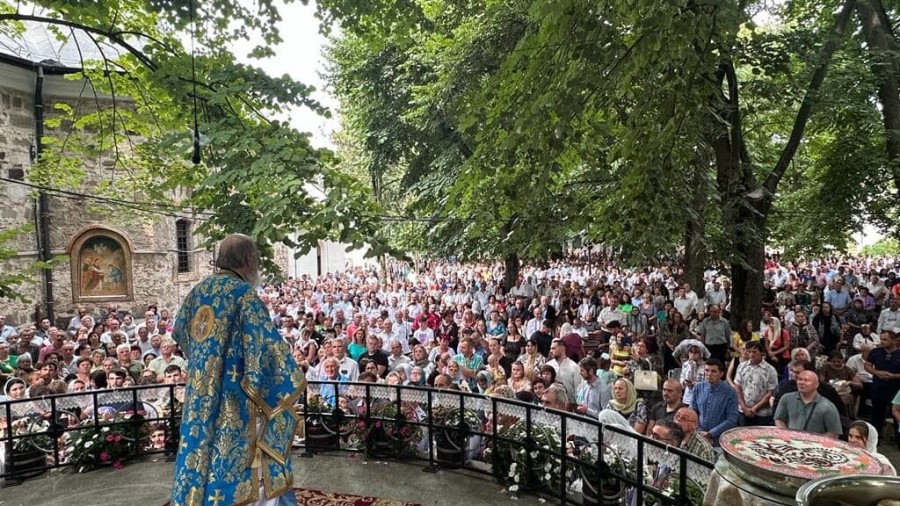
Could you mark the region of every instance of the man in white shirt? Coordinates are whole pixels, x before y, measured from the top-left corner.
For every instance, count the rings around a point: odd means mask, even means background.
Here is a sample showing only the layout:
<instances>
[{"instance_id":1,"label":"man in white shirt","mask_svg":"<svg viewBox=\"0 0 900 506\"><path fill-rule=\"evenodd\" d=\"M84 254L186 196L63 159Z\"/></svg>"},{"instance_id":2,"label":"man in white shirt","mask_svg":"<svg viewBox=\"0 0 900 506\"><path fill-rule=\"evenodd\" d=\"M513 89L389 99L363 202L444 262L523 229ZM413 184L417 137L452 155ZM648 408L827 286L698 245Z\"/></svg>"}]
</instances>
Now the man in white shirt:
<instances>
[{"instance_id":1,"label":"man in white shirt","mask_svg":"<svg viewBox=\"0 0 900 506\"><path fill-rule=\"evenodd\" d=\"M726 302L726 293L724 289L722 289L720 281L713 281L712 286L712 290L707 291L705 299L705 309L708 309L712 305L718 305L723 306Z\"/></svg>"},{"instance_id":2,"label":"man in white shirt","mask_svg":"<svg viewBox=\"0 0 900 506\"><path fill-rule=\"evenodd\" d=\"M571 397L574 398L582 378L579 365L568 357L567 355L565 342L560 339L554 339L551 344L550 355L553 359L547 362L557 373L556 380L564 386Z\"/></svg>"},{"instance_id":3,"label":"man in white shirt","mask_svg":"<svg viewBox=\"0 0 900 506\"><path fill-rule=\"evenodd\" d=\"M884 331L900 332L900 297L896 296L892 296L890 300L890 306L882 311L879 317L876 331L879 335Z\"/></svg>"},{"instance_id":4,"label":"man in white shirt","mask_svg":"<svg viewBox=\"0 0 900 506\"><path fill-rule=\"evenodd\" d=\"M525 331L524 335L528 338L536 331L540 330L543 320L542 315L542 311L540 307L535 307L532 311L533 317L526 322L524 331Z\"/></svg>"},{"instance_id":5,"label":"man in white shirt","mask_svg":"<svg viewBox=\"0 0 900 506\"><path fill-rule=\"evenodd\" d=\"M703 310L703 307L699 298L696 292L693 291L688 283L684 283L682 286L685 296L691 303L691 308L697 311Z\"/></svg>"},{"instance_id":6,"label":"man in white shirt","mask_svg":"<svg viewBox=\"0 0 900 506\"><path fill-rule=\"evenodd\" d=\"M397 333L393 331L393 325L391 321L387 320L382 324L382 329L379 335L382 341L382 349L386 352L390 353L394 342L400 343L401 349L403 354L409 353L408 339L403 339Z\"/></svg>"},{"instance_id":7,"label":"man in white shirt","mask_svg":"<svg viewBox=\"0 0 900 506\"><path fill-rule=\"evenodd\" d=\"M683 288L679 288L676 292L677 295L673 301L674 308L687 320L690 318L690 315L694 308L695 300L690 299Z\"/></svg>"},{"instance_id":8,"label":"man in white shirt","mask_svg":"<svg viewBox=\"0 0 900 506\"><path fill-rule=\"evenodd\" d=\"M878 275L871 275L868 282L863 286L866 286L873 297L876 303L880 307L885 302L886 296L889 292L884 283Z\"/></svg>"},{"instance_id":9,"label":"man in white shirt","mask_svg":"<svg viewBox=\"0 0 900 506\"><path fill-rule=\"evenodd\" d=\"M427 326L427 317L423 315L419 317L419 324L417 330L413 332L412 337L418 341L422 345L427 347L425 348L430 348L429 343L433 342L435 338L433 330Z\"/></svg>"},{"instance_id":10,"label":"man in white shirt","mask_svg":"<svg viewBox=\"0 0 900 506\"><path fill-rule=\"evenodd\" d=\"M101 335L100 338L101 343L107 344L113 341L111 335L120 331L120 323L114 319L110 319L107 323L107 328L108 330Z\"/></svg>"},{"instance_id":11,"label":"man in white shirt","mask_svg":"<svg viewBox=\"0 0 900 506\"><path fill-rule=\"evenodd\" d=\"M407 318L408 314L405 310L401 310L399 313L395 314L393 326L393 331L403 343L408 343L406 348L408 351L408 344L409 338L412 332L410 321Z\"/></svg>"},{"instance_id":12,"label":"man in white shirt","mask_svg":"<svg viewBox=\"0 0 900 506\"><path fill-rule=\"evenodd\" d=\"M346 354L346 340L342 338L333 339L332 346L332 352L334 357L338 362L340 375L347 377L349 381L357 381L359 374L359 370L358 363L348 356Z\"/></svg>"},{"instance_id":13,"label":"man in white shirt","mask_svg":"<svg viewBox=\"0 0 900 506\"><path fill-rule=\"evenodd\" d=\"M610 297L608 301L608 305L601 310L598 316L598 319L602 327L607 327L611 322L616 321L623 325L624 325L627 317L627 315L618 309L618 305L616 302L614 297Z\"/></svg>"},{"instance_id":14,"label":"man in white shirt","mask_svg":"<svg viewBox=\"0 0 900 506\"><path fill-rule=\"evenodd\" d=\"M402 347L399 342L394 341L391 345L388 358L388 371L391 372L396 370L399 365L404 364L408 365L411 364L411 359L402 353Z\"/></svg>"},{"instance_id":15,"label":"man in white shirt","mask_svg":"<svg viewBox=\"0 0 900 506\"><path fill-rule=\"evenodd\" d=\"M142 327L146 327L150 336L152 336L157 333L158 328L156 324L156 318L153 312L148 310L145 313L143 322L137 325L136 331Z\"/></svg>"},{"instance_id":16,"label":"man in white shirt","mask_svg":"<svg viewBox=\"0 0 900 506\"><path fill-rule=\"evenodd\" d=\"M880 336L877 334L871 331L871 326L868 324L864 324L860 326L860 332L855 335L852 342L852 350L854 353L861 352L863 346L868 344L872 347L877 346L880 341Z\"/></svg>"}]
</instances>

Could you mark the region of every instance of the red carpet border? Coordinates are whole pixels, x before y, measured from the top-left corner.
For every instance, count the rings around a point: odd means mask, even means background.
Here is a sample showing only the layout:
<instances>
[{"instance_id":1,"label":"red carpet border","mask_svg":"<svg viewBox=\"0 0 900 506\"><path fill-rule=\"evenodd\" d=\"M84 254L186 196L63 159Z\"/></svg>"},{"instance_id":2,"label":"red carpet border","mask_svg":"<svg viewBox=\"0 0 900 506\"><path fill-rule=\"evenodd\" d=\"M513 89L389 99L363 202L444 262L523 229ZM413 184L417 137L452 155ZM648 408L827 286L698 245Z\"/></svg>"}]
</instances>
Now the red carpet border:
<instances>
[{"instance_id":1,"label":"red carpet border","mask_svg":"<svg viewBox=\"0 0 900 506\"><path fill-rule=\"evenodd\" d=\"M293 489L296 495L298 506L423 506L418 503L411 503L394 500L340 493L322 491L310 489L297 488ZM169 506L169 502L165 502L164 506Z\"/></svg>"}]
</instances>

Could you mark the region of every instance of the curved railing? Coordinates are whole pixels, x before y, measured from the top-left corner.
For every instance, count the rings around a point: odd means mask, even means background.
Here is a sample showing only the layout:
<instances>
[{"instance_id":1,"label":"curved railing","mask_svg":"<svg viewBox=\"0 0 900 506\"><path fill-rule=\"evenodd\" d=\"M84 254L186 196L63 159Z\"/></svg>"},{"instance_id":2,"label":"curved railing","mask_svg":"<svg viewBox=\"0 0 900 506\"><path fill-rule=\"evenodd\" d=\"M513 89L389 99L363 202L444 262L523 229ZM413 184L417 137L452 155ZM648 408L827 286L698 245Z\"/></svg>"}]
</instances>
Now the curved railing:
<instances>
[{"instance_id":1,"label":"curved railing","mask_svg":"<svg viewBox=\"0 0 900 506\"><path fill-rule=\"evenodd\" d=\"M37 475L49 468L80 466L82 470L104 465L117 465L121 462L141 455L166 453L172 455L177 451L181 401L184 390L184 385L162 384L117 389L97 390L0 402L0 479L7 484ZM101 448L109 448L107 459L100 459ZM154 438L155 431L161 431L162 437ZM99 441L111 435L111 442Z\"/></svg>"},{"instance_id":2,"label":"curved railing","mask_svg":"<svg viewBox=\"0 0 900 506\"><path fill-rule=\"evenodd\" d=\"M294 445L301 456L311 457L319 453L342 451L359 452L378 459L421 460L427 472L461 467L490 475L509 484L510 493L532 492L551 496L566 504L700 504L713 464L683 451L618 427L601 425L597 420L513 400L458 391L367 383L311 382L304 400L295 407L305 423ZM0 403L0 417L22 425L22 420L40 420L30 432L8 433L0 439L7 451L7 465L0 477L15 479L35 471L34 466L23 469L17 456L30 447L45 454L42 468L73 466L73 445L94 433L121 435L130 456L174 452L177 446L181 385L155 385ZM149 441L149 428L158 429L155 441Z\"/></svg>"}]
</instances>

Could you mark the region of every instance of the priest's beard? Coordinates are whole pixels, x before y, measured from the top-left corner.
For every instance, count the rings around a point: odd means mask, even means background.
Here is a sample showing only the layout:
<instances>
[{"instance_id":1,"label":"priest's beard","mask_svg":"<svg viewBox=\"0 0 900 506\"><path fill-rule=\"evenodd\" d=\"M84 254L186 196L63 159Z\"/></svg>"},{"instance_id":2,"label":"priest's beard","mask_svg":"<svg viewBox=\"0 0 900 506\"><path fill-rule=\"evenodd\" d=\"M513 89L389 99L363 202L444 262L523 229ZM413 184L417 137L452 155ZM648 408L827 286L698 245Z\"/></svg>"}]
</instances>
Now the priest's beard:
<instances>
[{"instance_id":1,"label":"priest's beard","mask_svg":"<svg viewBox=\"0 0 900 506\"><path fill-rule=\"evenodd\" d=\"M250 284L252 288L257 289L260 285L261 282L259 270L254 269L247 273L245 281Z\"/></svg>"}]
</instances>

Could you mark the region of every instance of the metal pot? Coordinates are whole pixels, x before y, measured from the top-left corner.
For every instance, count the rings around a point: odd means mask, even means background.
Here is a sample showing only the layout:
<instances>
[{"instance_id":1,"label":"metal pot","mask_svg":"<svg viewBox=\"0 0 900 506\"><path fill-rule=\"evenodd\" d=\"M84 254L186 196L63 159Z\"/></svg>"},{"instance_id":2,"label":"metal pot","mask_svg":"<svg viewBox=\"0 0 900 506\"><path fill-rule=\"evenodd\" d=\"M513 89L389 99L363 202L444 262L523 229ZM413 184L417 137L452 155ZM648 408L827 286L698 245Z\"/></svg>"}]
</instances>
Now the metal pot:
<instances>
[{"instance_id":1,"label":"metal pot","mask_svg":"<svg viewBox=\"0 0 900 506\"><path fill-rule=\"evenodd\" d=\"M843 475L823 478L808 482L798 490L795 498L797 506L876 506L878 502L887 499L900 500L900 477L894 477L871 475Z\"/></svg>"}]
</instances>

